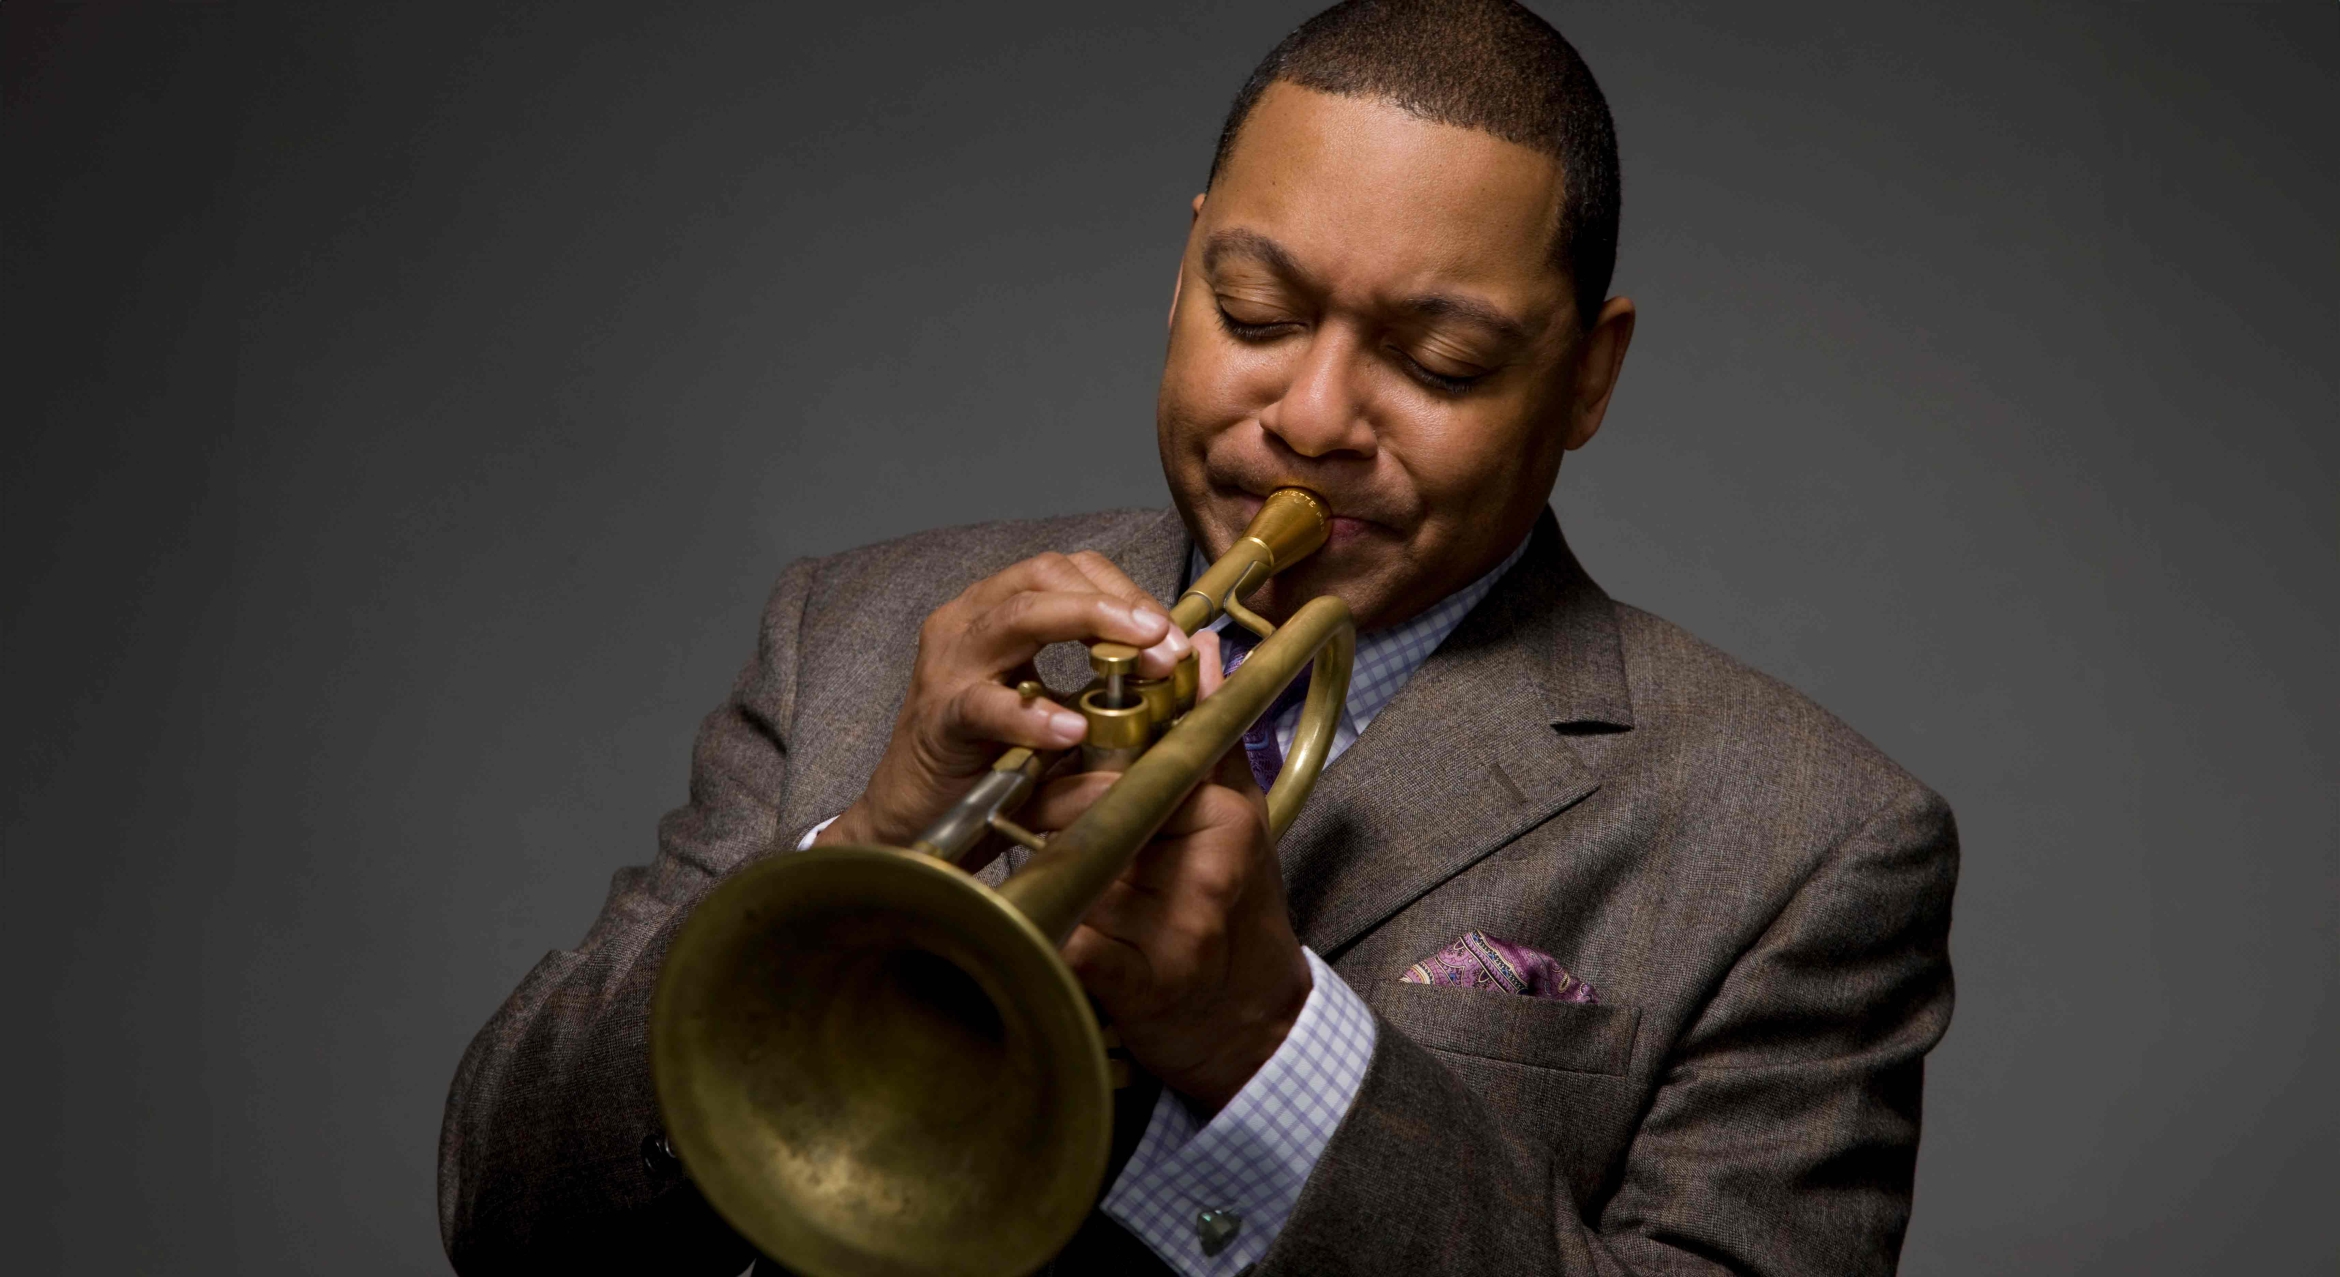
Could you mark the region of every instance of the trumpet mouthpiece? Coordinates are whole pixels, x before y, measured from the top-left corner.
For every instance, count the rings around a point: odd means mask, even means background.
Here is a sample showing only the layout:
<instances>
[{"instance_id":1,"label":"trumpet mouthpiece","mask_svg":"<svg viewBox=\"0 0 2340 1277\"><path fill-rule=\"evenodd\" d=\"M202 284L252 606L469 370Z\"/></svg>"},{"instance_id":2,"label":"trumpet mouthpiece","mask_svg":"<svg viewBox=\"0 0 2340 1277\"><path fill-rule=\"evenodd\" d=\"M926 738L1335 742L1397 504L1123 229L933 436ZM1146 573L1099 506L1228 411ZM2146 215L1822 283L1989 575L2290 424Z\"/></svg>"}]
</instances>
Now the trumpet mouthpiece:
<instances>
[{"instance_id":1,"label":"trumpet mouthpiece","mask_svg":"<svg viewBox=\"0 0 2340 1277\"><path fill-rule=\"evenodd\" d=\"M1326 503L1314 493L1300 487L1290 486L1272 490L1243 534L1243 538L1259 542L1269 553L1271 573L1281 570L1323 546L1328 540L1332 515Z\"/></svg>"}]
</instances>

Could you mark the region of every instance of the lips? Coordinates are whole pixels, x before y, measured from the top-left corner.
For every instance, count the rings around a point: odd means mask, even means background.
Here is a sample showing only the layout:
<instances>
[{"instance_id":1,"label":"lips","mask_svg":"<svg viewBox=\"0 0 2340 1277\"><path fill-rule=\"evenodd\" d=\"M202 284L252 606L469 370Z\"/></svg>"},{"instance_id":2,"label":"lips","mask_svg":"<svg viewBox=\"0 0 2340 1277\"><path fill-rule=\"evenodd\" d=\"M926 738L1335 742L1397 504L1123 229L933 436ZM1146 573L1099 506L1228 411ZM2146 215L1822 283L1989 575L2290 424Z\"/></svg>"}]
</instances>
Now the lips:
<instances>
[{"instance_id":1,"label":"lips","mask_svg":"<svg viewBox=\"0 0 2340 1277\"><path fill-rule=\"evenodd\" d=\"M1263 505L1266 493L1283 486L1300 486L1319 496L1333 512L1331 539L1336 542L1368 535L1376 531L1391 532L1395 529L1387 522L1369 517L1359 511L1371 512L1369 503L1344 498L1342 494L1310 483L1285 480L1255 488L1249 484L1219 488L1219 496L1235 504L1240 514L1236 522L1239 527L1248 522Z\"/></svg>"},{"instance_id":2,"label":"lips","mask_svg":"<svg viewBox=\"0 0 2340 1277\"><path fill-rule=\"evenodd\" d=\"M1337 499L1326 496L1327 503L1335 512L1329 527L1326 541L1314 556L1319 563L1318 571L1329 570L1333 564L1351 563L1360 554L1376 557L1380 551L1404 540L1403 534L1377 521L1340 513L1341 507ZM1226 512L1226 521L1221 525L1230 541L1255 517L1264 503L1264 498L1246 491L1236 490L1216 493L1218 509Z\"/></svg>"}]
</instances>

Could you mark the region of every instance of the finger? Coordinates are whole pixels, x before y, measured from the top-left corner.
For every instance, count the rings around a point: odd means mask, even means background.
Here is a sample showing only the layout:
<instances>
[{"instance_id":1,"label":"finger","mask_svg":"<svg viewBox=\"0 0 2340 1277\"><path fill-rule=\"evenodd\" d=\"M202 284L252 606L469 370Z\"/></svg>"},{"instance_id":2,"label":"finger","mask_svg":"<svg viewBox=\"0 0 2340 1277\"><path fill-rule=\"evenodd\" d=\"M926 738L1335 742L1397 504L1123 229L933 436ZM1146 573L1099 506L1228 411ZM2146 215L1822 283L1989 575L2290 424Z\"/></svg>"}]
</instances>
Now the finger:
<instances>
[{"instance_id":1,"label":"finger","mask_svg":"<svg viewBox=\"0 0 2340 1277\"><path fill-rule=\"evenodd\" d=\"M1069 556L1071 564L1099 591L1133 605L1161 607L1156 599L1132 580L1113 562L1093 550L1081 550ZM1143 678L1167 678L1175 665L1194 645L1183 631L1172 625L1161 641L1142 650L1138 670Z\"/></svg>"},{"instance_id":2,"label":"finger","mask_svg":"<svg viewBox=\"0 0 2340 1277\"><path fill-rule=\"evenodd\" d=\"M1012 688L1027 682L1038 683L1045 690L1046 683L1034 662L1027 661L1000 673L999 681ZM1041 694L1045 696L1054 696L1053 692L1043 690Z\"/></svg>"},{"instance_id":3,"label":"finger","mask_svg":"<svg viewBox=\"0 0 2340 1277\"><path fill-rule=\"evenodd\" d=\"M1178 838L1204 834L1229 835L1244 833L1251 824L1264 825L1264 804L1253 800L1259 790L1246 780L1247 792L1214 779L1197 787L1171 814L1156 834L1156 838ZM1239 748L1229 754L1235 761L1229 770L1243 767Z\"/></svg>"},{"instance_id":4,"label":"finger","mask_svg":"<svg viewBox=\"0 0 2340 1277\"><path fill-rule=\"evenodd\" d=\"M1134 993L1151 988L1153 983L1152 965L1145 951L1132 944L1084 925L1076 928L1061 950L1064 960L1086 990L1098 998L1110 1010Z\"/></svg>"},{"instance_id":5,"label":"finger","mask_svg":"<svg viewBox=\"0 0 2340 1277\"><path fill-rule=\"evenodd\" d=\"M981 612L968 623L958 643L957 662L985 677L995 677L1033 659L1047 644L1070 640L1108 640L1143 648L1154 646L1172 629L1167 614L1151 604L1132 605L1093 591L1034 591L1020 592Z\"/></svg>"},{"instance_id":6,"label":"finger","mask_svg":"<svg viewBox=\"0 0 2340 1277\"><path fill-rule=\"evenodd\" d=\"M1104 937L1125 942L1145 955L1151 980L1178 988L1222 962L1234 916L1252 886L1254 872L1242 843L1197 838L1181 838L1152 842L1127 874L1101 894L1082 921Z\"/></svg>"},{"instance_id":7,"label":"finger","mask_svg":"<svg viewBox=\"0 0 2340 1277\"><path fill-rule=\"evenodd\" d=\"M1255 799L1261 811L1265 810L1264 793L1250 768L1247 750L1238 741L1216 761L1210 778L1213 782ZM1226 683L1220 630L1199 631L1194 637L1201 664L1198 699L1208 697Z\"/></svg>"},{"instance_id":8,"label":"finger","mask_svg":"<svg viewBox=\"0 0 2340 1277\"><path fill-rule=\"evenodd\" d=\"M1265 816L1265 793L1251 767L1248 749L1239 740L1217 759L1210 777L1212 783L1241 795Z\"/></svg>"},{"instance_id":9,"label":"finger","mask_svg":"<svg viewBox=\"0 0 2340 1277\"><path fill-rule=\"evenodd\" d=\"M1035 830L1052 831L1067 828L1119 778L1117 774L1090 772L1068 776L1048 782L1028 802L1020 814L1021 823Z\"/></svg>"},{"instance_id":10,"label":"finger","mask_svg":"<svg viewBox=\"0 0 2340 1277\"><path fill-rule=\"evenodd\" d=\"M1085 734L1086 719L1042 697L1026 701L1015 690L995 683L973 682L966 685L945 704L941 725L948 746L955 746L960 752L988 757L998 744L1019 745L1044 750L1064 749L1079 743Z\"/></svg>"},{"instance_id":11,"label":"finger","mask_svg":"<svg viewBox=\"0 0 2340 1277\"><path fill-rule=\"evenodd\" d=\"M1220 633L1212 628L1196 632L1191 639L1197 654L1200 678L1198 699L1208 697L1226 680L1223 670L1223 652Z\"/></svg>"},{"instance_id":12,"label":"finger","mask_svg":"<svg viewBox=\"0 0 2340 1277\"><path fill-rule=\"evenodd\" d=\"M1098 586L1065 554L1047 552L1016 563L967 587L959 597L978 611L993 606L1015 594L1034 590L1080 592L1096 590Z\"/></svg>"},{"instance_id":13,"label":"finger","mask_svg":"<svg viewBox=\"0 0 2340 1277\"><path fill-rule=\"evenodd\" d=\"M1169 677L1176 664L1193 648L1191 639L1175 625L1168 625L1163 639L1140 650L1139 675L1145 678L1156 679Z\"/></svg>"},{"instance_id":14,"label":"finger","mask_svg":"<svg viewBox=\"0 0 2340 1277\"><path fill-rule=\"evenodd\" d=\"M1137 615L1168 614L1161 604L1105 557L1090 549L1068 555L1050 552L1017 563L967 588L955 602L966 612L979 615L1021 593L1039 591L1071 593L1098 592L1131 607ZM1113 635L1068 635L1072 639L1104 637L1141 647L1139 675L1151 678L1165 677L1192 646L1184 632L1164 623L1159 641L1128 639Z\"/></svg>"},{"instance_id":15,"label":"finger","mask_svg":"<svg viewBox=\"0 0 2340 1277\"><path fill-rule=\"evenodd\" d=\"M1083 917L1082 924L1110 937L1149 951L1155 947L1150 941L1162 933L1173 907L1169 893L1140 887L1125 879L1109 885Z\"/></svg>"},{"instance_id":16,"label":"finger","mask_svg":"<svg viewBox=\"0 0 2340 1277\"><path fill-rule=\"evenodd\" d=\"M1108 558L1093 550L1080 550L1066 557L1071 567L1090 583L1091 587L1129 603L1158 602Z\"/></svg>"},{"instance_id":17,"label":"finger","mask_svg":"<svg viewBox=\"0 0 2340 1277\"><path fill-rule=\"evenodd\" d=\"M1182 911L1197 903L1222 912L1244 895L1255 873L1265 871L1256 865L1249 839L1189 835L1159 838L1148 844L1116 885L1137 896L1157 898ZM1115 917L1127 920L1141 916L1127 911ZM1158 924L1167 920L1158 916L1151 920Z\"/></svg>"}]
</instances>

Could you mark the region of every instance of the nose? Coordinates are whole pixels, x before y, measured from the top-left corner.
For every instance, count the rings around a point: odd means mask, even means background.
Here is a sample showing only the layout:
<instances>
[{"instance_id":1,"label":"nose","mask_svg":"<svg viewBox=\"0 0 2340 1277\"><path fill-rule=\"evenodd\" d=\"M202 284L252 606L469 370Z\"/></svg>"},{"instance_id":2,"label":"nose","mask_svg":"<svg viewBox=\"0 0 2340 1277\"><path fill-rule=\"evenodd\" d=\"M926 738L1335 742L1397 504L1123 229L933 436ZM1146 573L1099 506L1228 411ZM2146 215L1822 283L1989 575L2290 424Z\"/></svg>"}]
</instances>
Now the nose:
<instances>
[{"instance_id":1,"label":"nose","mask_svg":"<svg viewBox=\"0 0 2340 1277\"><path fill-rule=\"evenodd\" d=\"M1324 326L1313 332L1281 397L1261 410L1258 418L1263 428L1301 456L1312 458L1343 454L1370 458L1375 449L1374 431L1366 413L1359 363L1364 353L1357 338L1335 326Z\"/></svg>"}]
</instances>

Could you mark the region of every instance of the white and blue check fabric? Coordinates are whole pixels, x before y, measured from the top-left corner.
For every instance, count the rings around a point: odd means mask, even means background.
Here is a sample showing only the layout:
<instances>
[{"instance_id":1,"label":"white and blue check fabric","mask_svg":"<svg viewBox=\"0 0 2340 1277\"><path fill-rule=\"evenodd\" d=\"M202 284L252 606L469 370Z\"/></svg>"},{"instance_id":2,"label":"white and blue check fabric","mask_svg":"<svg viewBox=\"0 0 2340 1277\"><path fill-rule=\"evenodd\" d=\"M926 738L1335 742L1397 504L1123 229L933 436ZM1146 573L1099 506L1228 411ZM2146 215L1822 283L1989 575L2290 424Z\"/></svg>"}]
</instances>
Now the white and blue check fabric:
<instances>
[{"instance_id":1,"label":"white and blue check fabric","mask_svg":"<svg viewBox=\"0 0 2340 1277\"><path fill-rule=\"evenodd\" d=\"M1185 1102L1165 1087L1134 1153L1102 1203L1104 1210L1185 1277L1228 1277L1260 1259L1288 1220L1302 1189L1360 1088L1376 1045L1376 1024L1360 996L1314 952L1303 948L1314 986L1283 1044L1226 1106L1206 1123L1199 1123ZM1526 541L1483 577L1405 623L1359 637L1349 692L1331 754L1336 759L1359 737L1423 663L1525 552ZM1231 1212L1242 1220L1238 1232L1214 1255L1205 1252L1198 1222L1204 1212ZM1301 709L1296 703L1277 723L1278 744L1288 754ZM1189 581L1208 566L1197 551L1189 568Z\"/></svg>"},{"instance_id":2,"label":"white and blue check fabric","mask_svg":"<svg viewBox=\"0 0 2340 1277\"><path fill-rule=\"evenodd\" d=\"M1359 636L1348 695L1329 758L1336 759L1352 745L1417 670L1525 552L1528 542L1524 539L1508 556L1482 577L1409 620L1388 629ZM1276 725L1278 748L1287 758L1302 709L1297 703L1284 711ZM1198 577L1208 565L1197 548L1190 557L1188 580ZM1234 623L1224 615L1207 628L1218 630Z\"/></svg>"},{"instance_id":3,"label":"white and blue check fabric","mask_svg":"<svg viewBox=\"0 0 2340 1277\"><path fill-rule=\"evenodd\" d=\"M1303 1186L1363 1082L1376 1043L1375 1021L1366 1005L1317 954L1303 949L1315 984L1284 1044L1210 1122L1199 1123L1186 1103L1165 1088L1138 1145L1101 1207L1177 1271L1195 1277L1231 1275L1259 1260L1291 1215ZM1241 1219L1238 1231L1216 1255L1206 1255L1197 1225L1203 1211L1231 1211Z\"/></svg>"}]
</instances>

